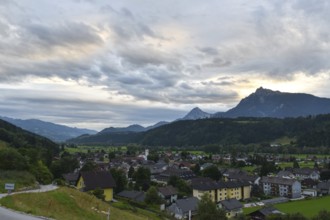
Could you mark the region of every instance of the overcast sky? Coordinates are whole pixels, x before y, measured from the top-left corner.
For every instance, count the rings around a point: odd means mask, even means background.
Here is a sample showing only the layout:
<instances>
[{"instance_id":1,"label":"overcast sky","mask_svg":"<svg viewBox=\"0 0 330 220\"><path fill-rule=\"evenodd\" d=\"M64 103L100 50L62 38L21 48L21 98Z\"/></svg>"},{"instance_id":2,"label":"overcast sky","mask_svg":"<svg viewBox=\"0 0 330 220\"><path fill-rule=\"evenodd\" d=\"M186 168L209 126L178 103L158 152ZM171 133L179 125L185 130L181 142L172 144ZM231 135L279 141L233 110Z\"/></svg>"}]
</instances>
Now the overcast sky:
<instances>
[{"instance_id":1,"label":"overcast sky","mask_svg":"<svg viewBox=\"0 0 330 220\"><path fill-rule=\"evenodd\" d=\"M170 121L183 116L195 106L209 112L225 111L235 106L240 100L260 87L289 92L302 92L330 98L330 2L326 0L276 0L270 1L258 0L123 0L58 0L54 1L36 0L0 0L0 115L10 117L23 119L34 118L66 125L100 130L112 126L126 126L132 124L150 125L162 120Z\"/></svg>"}]
</instances>

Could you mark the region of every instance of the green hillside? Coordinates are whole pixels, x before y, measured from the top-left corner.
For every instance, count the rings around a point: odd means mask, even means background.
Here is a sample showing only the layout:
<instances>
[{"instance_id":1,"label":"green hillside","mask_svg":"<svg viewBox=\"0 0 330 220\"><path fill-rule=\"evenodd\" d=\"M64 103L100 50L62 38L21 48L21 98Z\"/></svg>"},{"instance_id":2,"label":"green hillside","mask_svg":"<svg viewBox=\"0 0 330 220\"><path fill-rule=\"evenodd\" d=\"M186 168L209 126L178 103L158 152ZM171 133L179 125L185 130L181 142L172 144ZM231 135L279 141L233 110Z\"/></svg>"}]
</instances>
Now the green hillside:
<instances>
[{"instance_id":1,"label":"green hillside","mask_svg":"<svg viewBox=\"0 0 330 220\"><path fill-rule=\"evenodd\" d=\"M14 180L15 173L14 171L22 171L29 172L35 176L38 182L46 184L52 182L53 176L49 170L54 157L59 154L59 146L55 143L46 138L40 136L24 130L2 120L0 120L0 170L6 171L10 175L6 178ZM13 174L9 172L13 171Z\"/></svg>"},{"instance_id":2,"label":"green hillside","mask_svg":"<svg viewBox=\"0 0 330 220\"><path fill-rule=\"evenodd\" d=\"M18 194L3 198L0 201L0 205L16 210L39 216L43 216L56 219L65 220L103 220L107 218L106 213L110 209L110 219L117 220L134 220L155 219L159 219L154 213L146 214L144 210L135 209L134 212L125 210L121 210L110 205L86 193L83 193L75 189L63 187L53 191L42 193Z\"/></svg>"}]
</instances>

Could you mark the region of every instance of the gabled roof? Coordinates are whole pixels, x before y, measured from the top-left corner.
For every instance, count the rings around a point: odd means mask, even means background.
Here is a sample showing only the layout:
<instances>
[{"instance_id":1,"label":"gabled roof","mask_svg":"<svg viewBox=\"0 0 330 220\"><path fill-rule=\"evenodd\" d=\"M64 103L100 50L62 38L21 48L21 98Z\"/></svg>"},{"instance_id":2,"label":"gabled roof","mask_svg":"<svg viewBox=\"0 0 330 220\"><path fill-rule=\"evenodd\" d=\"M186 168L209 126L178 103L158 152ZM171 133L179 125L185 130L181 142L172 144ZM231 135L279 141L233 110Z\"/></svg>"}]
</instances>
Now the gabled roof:
<instances>
[{"instance_id":1,"label":"gabled roof","mask_svg":"<svg viewBox=\"0 0 330 220\"><path fill-rule=\"evenodd\" d=\"M183 213L189 212L189 210L194 211L198 210L197 209L198 204L199 200L197 198L193 197L188 197L190 198L181 199L177 200L175 204L177 205L177 207L181 209Z\"/></svg>"},{"instance_id":2,"label":"gabled roof","mask_svg":"<svg viewBox=\"0 0 330 220\"><path fill-rule=\"evenodd\" d=\"M88 171L86 172L82 172L80 173L79 178L82 177L85 185L84 190L89 191L89 190L93 190L97 188L105 189L108 188L113 188L117 185L116 184L110 172L104 171L97 171L99 172L92 171Z\"/></svg>"},{"instance_id":3,"label":"gabled roof","mask_svg":"<svg viewBox=\"0 0 330 220\"><path fill-rule=\"evenodd\" d=\"M219 202L220 204L221 202L221 204L225 210L230 211L237 209L239 209L243 208L242 202L241 204L237 199L230 199L228 200L224 200Z\"/></svg>"},{"instance_id":4,"label":"gabled roof","mask_svg":"<svg viewBox=\"0 0 330 220\"><path fill-rule=\"evenodd\" d=\"M306 175L310 175L314 172L318 173L317 172L317 171L313 169L309 168L305 167L307 168L299 168L293 169L293 173L295 174Z\"/></svg>"},{"instance_id":5,"label":"gabled roof","mask_svg":"<svg viewBox=\"0 0 330 220\"><path fill-rule=\"evenodd\" d=\"M169 185L170 186L163 187L159 187L158 190L164 197L168 196L175 195L178 193L176 189L173 186Z\"/></svg>"},{"instance_id":6,"label":"gabled roof","mask_svg":"<svg viewBox=\"0 0 330 220\"><path fill-rule=\"evenodd\" d=\"M320 182L319 184L318 182L317 188L321 190L330 190L330 182Z\"/></svg>"},{"instance_id":7,"label":"gabled roof","mask_svg":"<svg viewBox=\"0 0 330 220\"><path fill-rule=\"evenodd\" d=\"M192 179L192 183L191 184L193 189L195 189L203 191L218 189L231 188L237 188L251 185L247 182L239 181L229 181L225 182L221 181L215 181L209 178L201 177L202 178L198 178Z\"/></svg>"},{"instance_id":8,"label":"gabled roof","mask_svg":"<svg viewBox=\"0 0 330 220\"><path fill-rule=\"evenodd\" d=\"M129 199L140 202L143 202L145 198L145 193L142 191L131 191L125 190L121 192L116 195L122 197Z\"/></svg>"},{"instance_id":9,"label":"gabled roof","mask_svg":"<svg viewBox=\"0 0 330 220\"><path fill-rule=\"evenodd\" d=\"M281 212L280 211L273 207L265 207L249 214L250 216L255 214L258 213L262 214L264 216L268 216L274 214L285 214Z\"/></svg>"},{"instance_id":10,"label":"gabled roof","mask_svg":"<svg viewBox=\"0 0 330 220\"><path fill-rule=\"evenodd\" d=\"M76 182L78 180L79 174L80 173L66 173L68 174L64 174L62 175L64 179L68 182Z\"/></svg>"},{"instance_id":11,"label":"gabled roof","mask_svg":"<svg viewBox=\"0 0 330 220\"><path fill-rule=\"evenodd\" d=\"M282 177L287 177L294 176L294 175L291 171L285 170L281 170L283 171L279 171L276 176L279 177L284 178Z\"/></svg>"},{"instance_id":12,"label":"gabled roof","mask_svg":"<svg viewBox=\"0 0 330 220\"><path fill-rule=\"evenodd\" d=\"M261 182L264 183L269 183L285 185L292 185L296 182L298 182L298 181L294 179L290 179L278 177L262 177Z\"/></svg>"}]
</instances>

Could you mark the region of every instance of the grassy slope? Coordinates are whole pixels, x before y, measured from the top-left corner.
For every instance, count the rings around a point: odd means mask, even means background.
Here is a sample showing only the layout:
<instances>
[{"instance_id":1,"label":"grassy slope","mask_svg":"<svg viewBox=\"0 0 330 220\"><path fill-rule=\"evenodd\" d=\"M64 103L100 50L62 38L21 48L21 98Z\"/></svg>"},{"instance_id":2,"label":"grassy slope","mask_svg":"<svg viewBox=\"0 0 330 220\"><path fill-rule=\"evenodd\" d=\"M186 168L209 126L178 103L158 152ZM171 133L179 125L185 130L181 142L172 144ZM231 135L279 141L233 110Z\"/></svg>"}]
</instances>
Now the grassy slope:
<instances>
[{"instance_id":1,"label":"grassy slope","mask_svg":"<svg viewBox=\"0 0 330 220\"><path fill-rule=\"evenodd\" d=\"M0 170L0 193L8 192L4 189L5 184L8 183L15 183L15 190L13 191L19 191L24 189L25 188L33 188L37 187L35 177L30 173L26 171L8 171Z\"/></svg>"},{"instance_id":2,"label":"grassy slope","mask_svg":"<svg viewBox=\"0 0 330 220\"><path fill-rule=\"evenodd\" d=\"M100 211L107 211L110 207L110 219L123 219L128 220L135 219L139 220L148 219L148 216L141 214L138 209L136 212L123 211L97 199L89 194L65 187L62 187L57 190L43 193L17 194L1 199L0 204L6 207L35 215L49 217L64 220L83 220L81 219L91 220L106 219L106 215L100 212L95 211L95 208Z\"/></svg>"}]
</instances>

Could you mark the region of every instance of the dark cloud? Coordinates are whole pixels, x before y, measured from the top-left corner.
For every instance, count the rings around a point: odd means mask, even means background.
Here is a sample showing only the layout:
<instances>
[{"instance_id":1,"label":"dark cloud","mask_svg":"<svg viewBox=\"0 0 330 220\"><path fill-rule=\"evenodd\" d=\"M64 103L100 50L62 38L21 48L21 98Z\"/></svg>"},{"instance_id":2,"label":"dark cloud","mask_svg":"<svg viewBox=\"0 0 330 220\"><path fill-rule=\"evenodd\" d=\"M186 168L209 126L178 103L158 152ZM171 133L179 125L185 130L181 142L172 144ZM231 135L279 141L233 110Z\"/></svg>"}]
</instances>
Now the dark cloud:
<instances>
[{"instance_id":1,"label":"dark cloud","mask_svg":"<svg viewBox=\"0 0 330 220\"><path fill-rule=\"evenodd\" d=\"M45 47L59 46L70 47L74 45L82 46L90 44L98 44L96 45L102 44L102 40L97 34L96 30L85 24L81 23L67 22L69 23L51 25L39 24L31 24L25 27L29 35L33 38L35 38L36 42Z\"/></svg>"},{"instance_id":2,"label":"dark cloud","mask_svg":"<svg viewBox=\"0 0 330 220\"><path fill-rule=\"evenodd\" d=\"M207 55L214 56L218 55L218 50L216 48L210 47L203 47L199 48L200 47L196 48L201 52Z\"/></svg>"}]
</instances>

